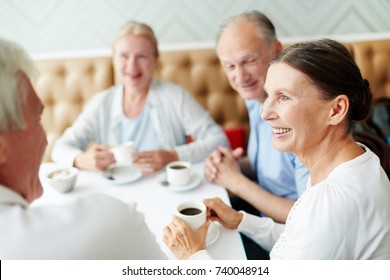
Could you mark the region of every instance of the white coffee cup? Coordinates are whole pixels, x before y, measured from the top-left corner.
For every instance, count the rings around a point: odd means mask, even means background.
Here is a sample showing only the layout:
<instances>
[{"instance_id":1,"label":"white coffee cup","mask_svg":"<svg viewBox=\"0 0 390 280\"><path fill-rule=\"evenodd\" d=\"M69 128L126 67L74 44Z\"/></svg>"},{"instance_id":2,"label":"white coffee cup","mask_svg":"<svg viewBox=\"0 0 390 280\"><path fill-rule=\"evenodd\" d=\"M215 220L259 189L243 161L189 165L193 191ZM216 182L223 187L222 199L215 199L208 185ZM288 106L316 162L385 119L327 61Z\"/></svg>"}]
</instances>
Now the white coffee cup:
<instances>
[{"instance_id":1,"label":"white coffee cup","mask_svg":"<svg viewBox=\"0 0 390 280\"><path fill-rule=\"evenodd\" d=\"M196 230L200 228L206 221L207 212L206 211L206 206L202 202L192 201L189 201L181 203L176 207L175 215L185 221L192 229Z\"/></svg>"},{"instance_id":2,"label":"white coffee cup","mask_svg":"<svg viewBox=\"0 0 390 280\"><path fill-rule=\"evenodd\" d=\"M175 161L168 164L167 163L166 170L166 179L170 185L178 186L182 186L187 184L190 182L191 176L191 164L190 162L182 161Z\"/></svg>"},{"instance_id":3,"label":"white coffee cup","mask_svg":"<svg viewBox=\"0 0 390 280\"><path fill-rule=\"evenodd\" d=\"M111 152L113 153L117 166L132 165L133 160L132 159L132 154L135 150L134 142L130 141L111 148Z\"/></svg>"}]
</instances>

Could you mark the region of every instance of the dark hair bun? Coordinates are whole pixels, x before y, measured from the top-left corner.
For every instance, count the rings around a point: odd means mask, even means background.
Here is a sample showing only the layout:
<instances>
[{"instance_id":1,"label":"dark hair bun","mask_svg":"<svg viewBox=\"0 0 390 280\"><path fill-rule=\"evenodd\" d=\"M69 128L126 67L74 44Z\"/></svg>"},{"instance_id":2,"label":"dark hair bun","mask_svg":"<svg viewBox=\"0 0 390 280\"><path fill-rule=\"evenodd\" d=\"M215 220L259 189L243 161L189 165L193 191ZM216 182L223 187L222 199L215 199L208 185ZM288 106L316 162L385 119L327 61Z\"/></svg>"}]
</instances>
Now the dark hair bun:
<instances>
[{"instance_id":1,"label":"dark hair bun","mask_svg":"<svg viewBox=\"0 0 390 280\"><path fill-rule=\"evenodd\" d=\"M370 112L372 104L372 94L370 89L369 82L365 79L363 79L361 84L360 91L361 96L355 100L350 100L352 109L351 112L351 119L354 121L359 121L363 120L367 118Z\"/></svg>"}]
</instances>

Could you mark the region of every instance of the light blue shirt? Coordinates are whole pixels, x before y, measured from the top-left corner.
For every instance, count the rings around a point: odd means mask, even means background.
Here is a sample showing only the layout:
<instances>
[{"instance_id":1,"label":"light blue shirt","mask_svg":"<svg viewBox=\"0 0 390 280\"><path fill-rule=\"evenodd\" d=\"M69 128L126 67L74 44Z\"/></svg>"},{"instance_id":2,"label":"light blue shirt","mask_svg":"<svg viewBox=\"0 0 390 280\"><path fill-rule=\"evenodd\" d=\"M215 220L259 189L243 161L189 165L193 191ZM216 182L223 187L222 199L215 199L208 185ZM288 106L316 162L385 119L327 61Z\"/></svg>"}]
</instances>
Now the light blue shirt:
<instances>
[{"instance_id":1,"label":"light blue shirt","mask_svg":"<svg viewBox=\"0 0 390 280\"><path fill-rule=\"evenodd\" d=\"M137 117L129 119L130 118L123 118L121 122L121 139L123 143L129 141L133 141L135 145L135 149L138 151L157 150L163 148L158 138L151 120L150 114L150 110L149 105L145 105L145 106L141 113Z\"/></svg>"},{"instance_id":2,"label":"light blue shirt","mask_svg":"<svg viewBox=\"0 0 390 280\"><path fill-rule=\"evenodd\" d=\"M302 165L294 154L290 153L280 152L273 148L272 143L272 130L268 122L262 120L260 116L262 109L262 104L256 100L246 100L246 105L248 110L250 122L250 133L248 147L248 155L253 169L256 176L257 183L266 190L277 196L295 200L305 191L309 173L307 169Z\"/></svg>"}]
</instances>

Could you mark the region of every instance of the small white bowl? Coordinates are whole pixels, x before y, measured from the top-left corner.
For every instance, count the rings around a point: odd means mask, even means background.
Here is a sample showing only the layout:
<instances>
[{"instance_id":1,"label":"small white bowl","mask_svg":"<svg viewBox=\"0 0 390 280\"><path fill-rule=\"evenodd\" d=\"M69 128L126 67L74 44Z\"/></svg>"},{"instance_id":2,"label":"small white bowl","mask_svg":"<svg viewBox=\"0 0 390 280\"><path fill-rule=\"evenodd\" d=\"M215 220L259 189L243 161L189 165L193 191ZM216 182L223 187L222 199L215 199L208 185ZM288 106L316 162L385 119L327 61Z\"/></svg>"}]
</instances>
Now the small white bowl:
<instances>
[{"instance_id":1,"label":"small white bowl","mask_svg":"<svg viewBox=\"0 0 390 280\"><path fill-rule=\"evenodd\" d=\"M78 173L78 169L74 167L70 168L59 169L54 171L48 174L47 177L48 181L53 188L62 193L66 193L72 191L74 188L77 179Z\"/></svg>"}]
</instances>

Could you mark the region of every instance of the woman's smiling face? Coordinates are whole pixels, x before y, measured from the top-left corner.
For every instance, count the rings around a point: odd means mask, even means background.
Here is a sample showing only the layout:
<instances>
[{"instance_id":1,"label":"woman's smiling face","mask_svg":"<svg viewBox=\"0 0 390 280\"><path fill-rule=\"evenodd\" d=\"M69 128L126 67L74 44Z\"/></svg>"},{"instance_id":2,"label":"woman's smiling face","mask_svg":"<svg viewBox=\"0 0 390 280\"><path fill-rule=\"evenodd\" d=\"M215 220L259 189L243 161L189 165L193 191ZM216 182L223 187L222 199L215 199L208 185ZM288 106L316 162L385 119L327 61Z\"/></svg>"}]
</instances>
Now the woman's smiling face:
<instances>
[{"instance_id":1,"label":"woman's smiling face","mask_svg":"<svg viewBox=\"0 0 390 280\"><path fill-rule=\"evenodd\" d=\"M273 132L273 145L278 151L285 152L293 152L297 154L304 154L309 150L317 147L326 134L329 127L328 123L332 102L322 99L319 91L309 79L307 76L283 62L279 62L271 65L268 71L264 88L268 96L264 104L263 111L261 117L269 122Z\"/></svg>"},{"instance_id":2,"label":"woman's smiling face","mask_svg":"<svg viewBox=\"0 0 390 280\"><path fill-rule=\"evenodd\" d=\"M132 90L141 91L146 91L151 83L157 63L157 55L156 57L154 46L150 39L145 36L137 35L127 34L117 40L114 46L114 54L113 59L115 68L125 86Z\"/></svg>"}]
</instances>

